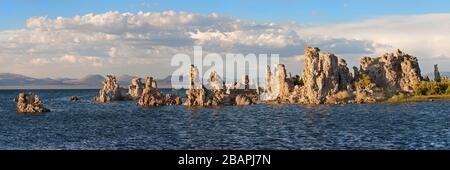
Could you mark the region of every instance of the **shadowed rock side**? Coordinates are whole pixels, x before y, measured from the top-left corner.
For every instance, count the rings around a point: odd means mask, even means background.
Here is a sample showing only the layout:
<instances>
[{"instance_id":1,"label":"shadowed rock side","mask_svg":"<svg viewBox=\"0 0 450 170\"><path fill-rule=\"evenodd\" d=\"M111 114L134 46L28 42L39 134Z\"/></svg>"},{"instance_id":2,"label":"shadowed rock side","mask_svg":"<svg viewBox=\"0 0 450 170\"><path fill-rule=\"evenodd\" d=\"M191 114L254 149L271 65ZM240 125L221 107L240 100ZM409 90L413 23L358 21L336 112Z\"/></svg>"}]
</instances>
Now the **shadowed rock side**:
<instances>
[{"instance_id":1,"label":"shadowed rock side","mask_svg":"<svg viewBox=\"0 0 450 170\"><path fill-rule=\"evenodd\" d=\"M218 74L214 71L212 71L209 77L208 82L208 89L203 85L199 79L198 75L199 75L197 68L191 64L189 76L190 87L186 92L187 98L183 105L190 107L216 106L235 105L248 105L254 103L258 99L257 91L249 89L249 76L244 76L243 86L239 83L228 84L226 85ZM244 87L244 89L240 89L240 87Z\"/></svg>"},{"instance_id":2,"label":"shadowed rock side","mask_svg":"<svg viewBox=\"0 0 450 170\"><path fill-rule=\"evenodd\" d=\"M441 80L440 72L439 71L438 66L436 63L434 66L434 79L436 82L440 82Z\"/></svg>"},{"instance_id":3,"label":"shadowed rock side","mask_svg":"<svg viewBox=\"0 0 450 170\"><path fill-rule=\"evenodd\" d=\"M105 81L104 79L103 84L101 90L100 88L99 95L95 97L95 99L96 101L105 103L109 102L122 100L130 98L126 92L126 89L120 88L120 87L115 76L111 75L107 75Z\"/></svg>"},{"instance_id":4,"label":"shadowed rock side","mask_svg":"<svg viewBox=\"0 0 450 170\"><path fill-rule=\"evenodd\" d=\"M50 110L42 106L41 100L40 99L38 95L31 94L19 93L16 106L17 106L17 111L21 113L34 113L45 112L49 112Z\"/></svg>"},{"instance_id":5,"label":"shadowed rock side","mask_svg":"<svg viewBox=\"0 0 450 170\"><path fill-rule=\"evenodd\" d=\"M138 105L146 107L158 106L167 105L180 105L181 103L181 98L175 94L164 94L158 91L157 84L153 77L147 77L145 83L145 88L144 88L141 96L138 101Z\"/></svg>"}]
</instances>

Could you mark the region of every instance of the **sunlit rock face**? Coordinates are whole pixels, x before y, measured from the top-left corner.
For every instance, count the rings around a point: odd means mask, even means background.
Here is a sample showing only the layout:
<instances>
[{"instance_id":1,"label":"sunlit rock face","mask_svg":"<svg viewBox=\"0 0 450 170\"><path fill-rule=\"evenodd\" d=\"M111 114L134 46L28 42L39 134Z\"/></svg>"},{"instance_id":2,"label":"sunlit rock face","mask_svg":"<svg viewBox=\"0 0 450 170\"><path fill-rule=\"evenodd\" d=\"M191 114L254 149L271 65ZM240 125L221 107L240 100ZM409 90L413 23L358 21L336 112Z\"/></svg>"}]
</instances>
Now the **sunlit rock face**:
<instances>
[{"instance_id":1,"label":"sunlit rock face","mask_svg":"<svg viewBox=\"0 0 450 170\"><path fill-rule=\"evenodd\" d=\"M221 77L214 71L211 72L207 81L206 85L201 84L198 75L198 71L195 66L191 65L189 76L190 87L186 92L187 98L183 105L190 107L211 107L231 105L248 105L254 103L257 99L257 91L250 88L249 78L246 74L241 82L237 82L230 84L225 84ZM238 95L240 97L237 99Z\"/></svg>"},{"instance_id":2,"label":"sunlit rock face","mask_svg":"<svg viewBox=\"0 0 450 170\"><path fill-rule=\"evenodd\" d=\"M396 54L391 53L387 53L381 57L375 58L365 57L361 59L361 64L360 69L353 67L353 75L350 71L345 60L337 57L333 54L320 52L318 48L307 47L304 51L304 66L302 78L286 77L286 72L283 65L278 65L274 75L270 70L269 66L266 67L265 91L260 95L260 100L265 101L274 101L278 103L324 104L363 103L373 103L384 99L390 95L400 92L412 92L412 88L421 81L420 69L416 58L398 50Z\"/></svg>"},{"instance_id":3,"label":"sunlit rock face","mask_svg":"<svg viewBox=\"0 0 450 170\"><path fill-rule=\"evenodd\" d=\"M201 83L200 79L199 78L199 73L197 68L193 65L190 66L189 75L189 81L190 85L188 90L186 92L187 98L185 102L184 103L185 106L190 107L203 106L206 104L206 100L205 93L206 90Z\"/></svg>"},{"instance_id":4,"label":"sunlit rock face","mask_svg":"<svg viewBox=\"0 0 450 170\"><path fill-rule=\"evenodd\" d=\"M145 85L141 82L141 78L134 78L131 80L131 84L128 87L128 93L131 98L135 99L139 99L141 96L145 87Z\"/></svg>"},{"instance_id":5,"label":"sunlit rock face","mask_svg":"<svg viewBox=\"0 0 450 170\"><path fill-rule=\"evenodd\" d=\"M215 71L212 71L209 76L208 83L208 84L210 88L208 89L204 89L206 103L204 103L204 106L216 106L229 105L229 101L227 101L228 96L229 97L226 93L226 88L222 79Z\"/></svg>"},{"instance_id":6,"label":"sunlit rock face","mask_svg":"<svg viewBox=\"0 0 450 170\"><path fill-rule=\"evenodd\" d=\"M240 106L244 106L252 104L252 99L249 97L245 95L241 94L240 94L236 96L235 99L235 105Z\"/></svg>"},{"instance_id":7,"label":"sunlit rock face","mask_svg":"<svg viewBox=\"0 0 450 170\"><path fill-rule=\"evenodd\" d=\"M42 106L41 100L40 99L38 95L31 94L19 93L19 94L16 105L17 109L18 112L23 113L32 113L49 112L50 110Z\"/></svg>"},{"instance_id":8,"label":"sunlit rock face","mask_svg":"<svg viewBox=\"0 0 450 170\"><path fill-rule=\"evenodd\" d=\"M158 89L156 80L153 79L153 77L147 77L145 81L145 87L143 90L142 94L139 98L138 101L138 105L145 107L151 107L167 105L180 105L181 103L181 97L180 97L175 94L165 94L161 93Z\"/></svg>"},{"instance_id":9,"label":"sunlit rock face","mask_svg":"<svg viewBox=\"0 0 450 170\"><path fill-rule=\"evenodd\" d=\"M105 81L104 79L103 84L101 90L100 88L99 95L95 97L95 100L99 102L103 102L103 103L115 101L122 100L129 98L127 94L126 89L122 89L117 82L117 80L115 76L111 75L107 75Z\"/></svg>"},{"instance_id":10,"label":"sunlit rock face","mask_svg":"<svg viewBox=\"0 0 450 170\"><path fill-rule=\"evenodd\" d=\"M277 64L276 66L275 73L272 77L272 75L269 64L266 67L266 77L265 82L266 82L265 86L264 93L261 94L260 99L264 101L269 101L282 100L289 97L290 95L290 91L293 87L292 83L287 77L285 66L282 64Z\"/></svg>"},{"instance_id":11,"label":"sunlit rock face","mask_svg":"<svg viewBox=\"0 0 450 170\"><path fill-rule=\"evenodd\" d=\"M351 90L352 77L347 67L345 60L337 58L334 54L326 53L320 53L320 49L317 48L307 47L304 54L304 66L302 79L304 84L300 89L299 95L301 95L298 102L306 104L322 104L327 102L327 99L340 91L344 91Z\"/></svg>"},{"instance_id":12,"label":"sunlit rock face","mask_svg":"<svg viewBox=\"0 0 450 170\"><path fill-rule=\"evenodd\" d=\"M216 91L222 90L224 89L224 85L223 81L219 75L216 73L218 72L212 71L210 74L208 81L210 89L213 90L218 90Z\"/></svg>"},{"instance_id":13,"label":"sunlit rock face","mask_svg":"<svg viewBox=\"0 0 450 170\"><path fill-rule=\"evenodd\" d=\"M383 56L375 58L365 57L361 58L360 64L360 74L364 74L369 76L373 80L377 87L384 89L388 94L394 94L400 92L412 92L414 85L418 84L421 80L421 75L419 65L416 57L411 56L399 50L395 53L385 53Z\"/></svg>"}]
</instances>

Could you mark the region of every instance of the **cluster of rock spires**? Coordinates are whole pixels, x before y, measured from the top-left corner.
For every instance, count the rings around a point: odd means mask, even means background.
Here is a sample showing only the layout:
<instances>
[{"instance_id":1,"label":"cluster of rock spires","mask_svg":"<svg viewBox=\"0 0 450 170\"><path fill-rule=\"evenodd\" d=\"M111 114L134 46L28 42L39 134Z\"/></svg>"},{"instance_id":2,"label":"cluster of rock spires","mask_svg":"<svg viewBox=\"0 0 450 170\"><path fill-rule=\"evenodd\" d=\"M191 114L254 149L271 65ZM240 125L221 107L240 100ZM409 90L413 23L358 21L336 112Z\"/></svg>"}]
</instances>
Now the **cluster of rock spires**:
<instances>
[{"instance_id":1,"label":"cluster of rock spires","mask_svg":"<svg viewBox=\"0 0 450 170\"><path fill-rule=\"evenodd\" d=\"M353 74L349 69L345 60L330 53L323 53L317 48L307 47L304 51L304 62L303 75L294 77L287 74L284 64L277 64L273 74L268 64L266 68L265 87L261 92L258 82L255 83L255 89L250 89L249 76L245 75L242 82L235 82L227 85L215 71L211 72L207 83L208 89L201 81L196 67L192 64L189 71L189 88L186 92L185 107L208 107L232 105L244 106L259 102L276 103L319 104L371 103L379 101L399 93L412 93L413 87L422 80L417 58L407 54L399 50L395 53L388 53L376 58L365 57L361 58L359 68L353 66ZM181 105L182 101L181 97L175 94L164 94L158 90L156 81L151 77L147 77L144 84L140 78L132 79L128 89L120 87L115 76L107 75L95 100L104 103L123 100L135 100L141 106ZM17 103L18 112L45 112L50 110L43 107L37 95L20 93ZM440 78L437 70L434 77ZM76 95L70 99L76 101Z\"/></svg>"},{"instance_id":2,"label":"cluster of rock spires","mask_svg":"<svg viewBox=\"0 0 450 170\"><path fill-rule=\"evenodd\" d=\"M49 112L50 110L42 106L41 101L38 95L30 94L32 93L27 94L23 93L19 93L18 98L16 102L17 111L21 113L34 113Z\"/></svg>"},{"instance_id":3,"label":"cluster of rock spires","mask_svg":"<svg viewBox=\"0 0 450 170\"><path fill-rule=\"evenodd\" d=\"M243 82L241 83L226 84L216 72L212 71L209 77L208 82L209 88L205 88L199 79L198 74L197 68L192 64L190 68L189 81L190 85L188 90L186 92L187 98L184 105L190 107L214 106L237 105L239 106L248 105L256 102L258 98L258 89L250 89L249 80L249 76L244 76ZM244 89L240 88L243 83Z\"/></svg>"},{"instance_id":4,"label":"cluster of rock spires","mask_svg":"<svg viewBox=\"0 0 450 170\"><path fill-rule=\"evenodd\" d=\"M140 96L137 96L138 100L138 104L141 106L152 106L171 105L180 105L181 103L181 97L180 97L175 94L164 94L158 91L156 81L151 77L147 77L145 82L145 87L142 92Z\"/></svg>"},{"instance_id":5,"label":"cluster of rock spires","mask_svg":"<svg viewBox=\"0 0 450 170\"><path fill-rule=\"evenodd\" d=\"M417 58L409 55L399 50L395 53L388 53L376 58L365 57L361 58L360 67L353 67L353 74L349 69L345 60L330 53L323 53L317 48L307 47L304 51L304 62L303 75L294 77L288 76L284 64L277 64L273 74L268 64L266 68L265 86L261 94L258 83L255 84L256 89L249 89L249 76L245 76L242 82L237 82L227 85L215 71L211 72L207 83L208 89L201 81L196 67L192 64L189 71L189 88L186 92L186 98L184 105L190 107L200 107L234 105L249 105L257 102L311 104L332 104L355 103L373 103L399 93L412 93L413 87L422 80ZM175 94L163 94L158 91L155 80L150 77L146 78L145 86L139 78L133 79L125 94L126 89L120 88L114 76L108 75L96 100L102 102L108 102L116 100L137 100L139 105L144 106L178 105L182 102L180 97Z\"/></svg>"},{"instance_id":6,"label":"cluster of rock spires","mask_svg":"<svg viewBox=\"0 0 450 170\"><path fill-rule=\"evenodd\" d=\"M95 97L95 101L106 103L114 101L129 100L136 100L140 106L152 106L173 105L177 105L181 104L181 98L175 94L163 94L158 90L156 81L151 77L147 77L144 84L142 83L141 78L135 78L131 80L131 83L128 87L128 89L121 88L118 83L116 77L111 75L107 75L106 79L104 80L103 85L99 92L99 95Z\"/></svg>"},{"instance_id":7,"label":"cluster of rock spires","mask_svg":"<svg viewBox=\"0 0 450 170\"><path fill-rule=\"evenodd\" d=\"M409 55L399 50L395 53L387 53L380 57L375 58L363 57L360 62L360 68L353 67L354 73L351 74L344 59L336 57L334 54L326 53L321 53L318 48L305 47L303 76L301 81L304 85L296 85L292 87L292 78L286 78L284 66L278 65L277 71L275 76L276 82L268 85L267 79L272 79L270 72L266 74L266 88L265 93L273 94L273 85L278 88L276 101L283 103L318 104L322 104L327 103L331 104L348 103L372 103L394 95L400 92L412 93L413 87L421 81L421 76L417 58Z\"/></svg>"},{"instance_id":8,"label":"cluster of rock spires","mask_svg":"<svg viewBox=\"0 0 450 170\"><path fill-rule=\"evenodd\" d=\"M105 103L114 101L123 100L127 98L128 98L128 94L126 93L126 89L121 88L117 82L117 80L115 76L111 75L107 75L105 81L104 79L103 84L99 92L99 95L95 97L95 99L96 101Z\"/></svg>"}]
</instances>

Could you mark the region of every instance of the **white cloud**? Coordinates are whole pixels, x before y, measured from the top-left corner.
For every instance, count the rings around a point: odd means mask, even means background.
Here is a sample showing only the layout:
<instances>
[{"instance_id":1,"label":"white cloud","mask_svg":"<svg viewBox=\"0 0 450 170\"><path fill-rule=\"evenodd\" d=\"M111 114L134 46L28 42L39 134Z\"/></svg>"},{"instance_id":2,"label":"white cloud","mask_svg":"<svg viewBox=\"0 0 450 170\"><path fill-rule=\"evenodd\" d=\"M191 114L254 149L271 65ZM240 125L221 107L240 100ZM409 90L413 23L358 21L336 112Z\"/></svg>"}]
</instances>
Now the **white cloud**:
<instances>
[{"instance_id":1,"label":"white cloud","mask_svg":"<svg viewBox=\"0 0 450 170\"><path fill-rule=\"evenodd\" d=\"M450 13L443 13L441 14L431 14L411 16L398 16L384 17L358 22L331 25L315 26L300 30L300 33L311 35L316 35L338 37L362 40L368 40L376 42L380 44L388 44L394 48L400 48L424 57L437 57L441 55L450 53L450 48L445 48L450 45L450 24Z\"/></svg>"},{"instance_id":2,"label":"white cloud","mask_svg":"<svg viewBox=\"0 0 450 170\"><path fill-rule=\"evenodd\" d=\"M44 58L33 58L35 59L31 59L29 63L35 65L42 65L49 64L50 62L48 59Z\"/></svg>"},{"instance_id":3,"label":"white cloud","mask_svg":"<svg viewBox=\"0 0 450 170\"><path fill-rule=\"evenodd\" d=\"M299 34L329 37L352 39L366 41L371 41L375 42L375 50L373 55L379 55L388 51L392 51L395 49L400 49L419 58L419 62L424 72L431 72L433 64L440 64L442 69L450 68L450 21L450 13L437 13L435 14L430 14L407 16L393 16L376 18L363 21L340 24L315 26L305 28L299 30ZM446 62L442 63L443 57Z\"/></svg>"},{"instance_id":4,"label":"white cloud","mask_svg":"<svg viewBox=\"0 0 450 170\"><path fill-rule=\"evenodd\" d=\"M102 58L93 56L78 56L66 54L61 57L58 57L52 58L52 62L53 61L61 63L78 64L88 64L94 67L99 67L103 66L102 60L103 60Z\"/></svg>"},{"instance_id":5,"label":"white cloud","mask_svg":"<svg viewBox=\"0 0 450 170\"><path fill-rule=\"evenodd\" d=\"M378 55L389 50L399 48L418 57L428 65L433 61L441 60L442 68L450 68L449 56L450 52L450 26L450 14L433 14L410 16L384 17L351 23L328 25L307 26L295 23L257 23L250 21L243 21L234 17L223 16L216 13L206 15L184 12L165 11L153 13L128 13L110 12L99 14L88 14L80 16L51 18L38 16L30 18L26 21L26 28L21 29L0 31L0 59L2 63L1 72L16 72L38 77L55 76L65 77L70 76L77 77L94 73L106 73L148 75L163 77L171 73L170 60L173 55L181 52L192 54L192 45L202 45L205 52L264 53L278 53L282 59L291 65L290 69L295 73L301 70L301 58L304 46L317 46L326 51L342 55L349 60L349 64L357 64L359 57L363 55Z\"/></svg>"}]
</instances>

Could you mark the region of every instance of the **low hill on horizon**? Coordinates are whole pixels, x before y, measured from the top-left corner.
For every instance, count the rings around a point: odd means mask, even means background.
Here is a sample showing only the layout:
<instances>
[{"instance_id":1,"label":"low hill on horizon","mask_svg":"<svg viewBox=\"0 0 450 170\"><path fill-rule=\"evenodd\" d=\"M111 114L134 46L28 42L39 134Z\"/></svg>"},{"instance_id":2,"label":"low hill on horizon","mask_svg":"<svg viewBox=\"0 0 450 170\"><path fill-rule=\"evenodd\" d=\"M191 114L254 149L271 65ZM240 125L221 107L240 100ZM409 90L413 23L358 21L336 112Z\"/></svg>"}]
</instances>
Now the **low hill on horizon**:
<instances>
[{"instance_id":1,"label":"low hill on horizon","mask_svg":"<svg viewBox=\"0 0 450 170\"><path fill-rule=\"evenodd\" d=\"M100 88L105 77L101 75L97 74L86 75L86 76L77 79L71 78L55 78L57 79L49 78L35 78L19 74L11 73L0 73L0 89L78 89L76 88L85 89L96 89ZM120 86L127 89L131 81L130 80L139 76L136 76L124 74L116 77ZM156 80L159 88L171 88L171 75L163 79ZM145 79L143 78L143 84Z\"/></svg>"}]
</instances>

